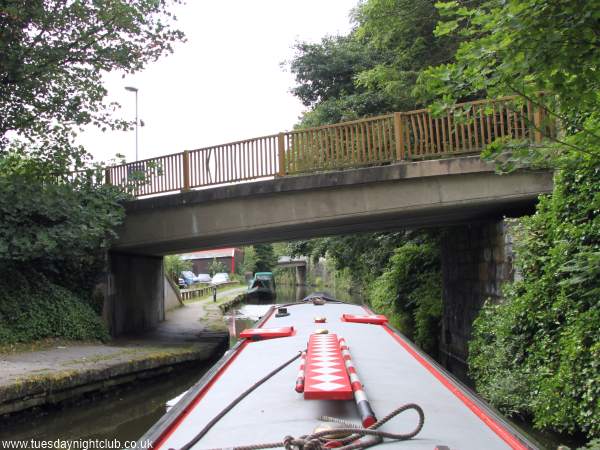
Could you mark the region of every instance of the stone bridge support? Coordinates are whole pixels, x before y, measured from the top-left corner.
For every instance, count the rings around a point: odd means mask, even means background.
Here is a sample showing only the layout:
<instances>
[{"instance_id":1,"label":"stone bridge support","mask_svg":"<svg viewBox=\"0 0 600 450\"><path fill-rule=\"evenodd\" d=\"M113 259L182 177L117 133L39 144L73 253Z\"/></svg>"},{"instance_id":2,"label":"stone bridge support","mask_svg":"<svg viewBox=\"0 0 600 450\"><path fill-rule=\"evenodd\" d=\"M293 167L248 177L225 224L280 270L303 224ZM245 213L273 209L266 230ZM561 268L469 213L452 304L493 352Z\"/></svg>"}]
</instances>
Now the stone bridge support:
<instances>
[{"instance_id":1,"label":"stone bridge support","mask_svg":"<svg viewBox=\"0 0 600 450\"><path fill-rule=\"evenodd\" d=\"M104 318L108 322L111 334L115 336L138 333L150 330L158 325L159 321L164 320L164 294L165 290L164 281L163 256L144 256L113 252L109 253L109 271L105 291Z\"/></svg>"},{"instance_id":2,"label":"stone bridge support","mask_svg":"<svg viewBox=\"0 0 600 450\"><path fill-rule=\"evenodd\" d=\"M509 227L505 221L493 221L457 226L448 228L442 243L443 298L444 306L442 321L442 333L440 343L440 356L443 364L462 379L467 379L468 342L471 336L473 322L485 300L489 298L498 302L502 296L501 286L504 282L513 280L514 276L512 265L512 244Z\"/></svg>"},{"instance_id":3,"label":"stone bridge support","mask_svg":"<svg viewBox=\"0 0 600 450\"><path fill-rule=\"evenodd\" d=\"M305 265L298 265L295 270L296 278L296 285L299 286L304 286L306 285L307 273L307 266Z\"/></svg>"}]
</instances>

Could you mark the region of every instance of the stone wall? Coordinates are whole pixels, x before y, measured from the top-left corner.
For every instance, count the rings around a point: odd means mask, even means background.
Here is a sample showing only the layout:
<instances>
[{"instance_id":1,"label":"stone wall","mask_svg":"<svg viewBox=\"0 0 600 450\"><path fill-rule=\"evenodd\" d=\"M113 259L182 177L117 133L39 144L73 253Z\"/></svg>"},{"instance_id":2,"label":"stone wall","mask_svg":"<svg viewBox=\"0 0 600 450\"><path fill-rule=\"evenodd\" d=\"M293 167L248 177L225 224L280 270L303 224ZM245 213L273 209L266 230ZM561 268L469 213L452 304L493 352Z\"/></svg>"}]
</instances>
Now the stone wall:
<instances>
[{"instance_id":1,"label":"stone wall","mask_svg":"<svg viewBox=\"0 0 600 450\"><path fill-rule=\"evenodd\" d=\"M157 326L160 320L164 319L164 282L163 257L132 255L114 252L110 252L109 259L109 265L110 269L107 278L104 308L103 314L109 326L110 332L114 336L144 332Z\"/></svg>"},{"instance_id":2,"label":"stone wall","mask_svg":"<svg viewBox=\"0 0 600 450\"><path fill-rule=\"evenodd\" d=\"M164 302L163 315L159 320L165 320L164 313L178 307L183 306L183 301L179 292L178 288L173 281L171 281L165 274L163 285L164 283Z\"/></svg>"},{"instance_id":3,"label":"stone wall","mask_svg":"<svg viewBox=\"0 0 600 450\"><path fill-rule=\"evenodd\" d=\"M467 370L468 342L471 336L472 324L485 300L489 298L498 302L502 297L501 287L504 282L513 280L514 276L512 265L512 244L508 223L504 221L496 221L451 227L446 230L442 243L443 298L444 304L440 353L443 364L459 377L466 380Z\"/></svg>"}]
</instances>

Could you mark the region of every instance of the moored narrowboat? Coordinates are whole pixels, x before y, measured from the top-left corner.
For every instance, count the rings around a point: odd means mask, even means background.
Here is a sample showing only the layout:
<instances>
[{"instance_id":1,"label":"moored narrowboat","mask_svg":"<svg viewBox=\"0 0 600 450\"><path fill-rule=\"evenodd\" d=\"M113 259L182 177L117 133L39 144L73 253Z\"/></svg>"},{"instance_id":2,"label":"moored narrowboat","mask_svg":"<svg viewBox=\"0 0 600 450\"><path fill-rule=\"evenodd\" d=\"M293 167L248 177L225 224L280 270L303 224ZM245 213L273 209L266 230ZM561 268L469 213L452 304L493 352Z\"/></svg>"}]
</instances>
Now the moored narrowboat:
<instances>
[{"instance_id":1,"label":"moored narrowboat","mask_svg":"<svg viewBox=\"0 0 600 450\"><path fill-rule=\"evenodd\" d=\"M478 397L417 348L405 337L389 325L385 316L374 314L363 306L345 303L313 295L304 302L273 306L256 326L243 332L240 341L141 438L140 442L150 442L154 449L176 449L255 448L318 449L333 448L350 449L371 447L407 449L456 450L535 449L536 446Z\"/></svg>"},{"instance_id":2,"label":"moored narrowboat","mask_svg":"<svg viewBox=\"0 0 600 450\"><path fill-rule=\"evenodd\" d=\"M250 281L247 293L249 299L261 301L272 301L276 299L276 289L275 280L272 272L256 272L254 276Z\"/></svg>"}]
</instances>

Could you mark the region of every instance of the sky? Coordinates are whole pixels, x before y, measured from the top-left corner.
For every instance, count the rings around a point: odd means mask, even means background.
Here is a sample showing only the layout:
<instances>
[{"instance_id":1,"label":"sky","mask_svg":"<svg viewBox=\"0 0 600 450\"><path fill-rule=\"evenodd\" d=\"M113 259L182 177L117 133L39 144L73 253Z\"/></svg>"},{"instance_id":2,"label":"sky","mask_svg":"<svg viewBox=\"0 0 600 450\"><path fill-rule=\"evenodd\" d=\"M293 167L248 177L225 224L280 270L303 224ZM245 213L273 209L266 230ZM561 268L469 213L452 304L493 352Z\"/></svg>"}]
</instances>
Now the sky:
<instances>
[{"instance_id":1,"label":"sky","mask_svg":"<svg viewBox=\"0 0 600 450\"><path fill-rule=\"evenodd\" d=\"M138 116L146 125L139 128L139 160L147 158L291 130L305 108L289 91L295 84L292 74L280 64L293 58L295 41L317 42L326 35L346 34L351 28L350 13L358 0L188 0L174 10L178 18L177 27L186 33L187 43L176 44L174 53L163 58L134 75L123 77L119 72L105 75L105 86L108 91L107 101L118 101L122 107L117 114L129 120L135 120L135 94L124 89L126 85L138 88ZM106 161L118 153L125 155L127 161L135 161L135 131L101 131L89 127L80 136L79 140L97 160Z\"/></svg>"}]
</instances>

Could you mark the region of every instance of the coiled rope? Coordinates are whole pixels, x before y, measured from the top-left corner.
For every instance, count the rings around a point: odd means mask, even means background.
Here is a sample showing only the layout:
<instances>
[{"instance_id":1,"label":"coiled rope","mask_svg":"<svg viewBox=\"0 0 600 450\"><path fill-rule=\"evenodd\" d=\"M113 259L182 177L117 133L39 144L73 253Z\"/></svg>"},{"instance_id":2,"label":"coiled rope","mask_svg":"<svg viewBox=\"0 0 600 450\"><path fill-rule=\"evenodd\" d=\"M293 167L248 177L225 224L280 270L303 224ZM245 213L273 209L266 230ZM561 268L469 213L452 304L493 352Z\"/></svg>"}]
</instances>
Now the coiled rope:
<instances>
[{"instance_id":1,"label":"coiled rope","mask_svg":"<svg viewBox=\"0 0 600 450\"><path fill-rule=\"evenodd\" d=\"M349 450L364 449L378 444L382 442L384 438L399 441L407 440L413 438L420 432L423 427L425 418L422 408L418 404L410 403L397 408L382 419L378 421L368 428L361 428L354 426L350 426L343 428L336 428L333 430L325 430L295 438L291 436L287 436L281 441L276 442L233 447L232 450L259 450L284 447L287 450L324 450L329 448L322 439L334 433L352 433L349 437L337 440L337 445L336 450ZM408 433L394 433L378 430L378 428L396 416L408 410L415 410L419 417L418 423L414 430ZM364 440L360 439L366 436L372 437L372 439ZM214 450L223 450L221 449L211 449Z\"/></svg>"}]
</instances>

